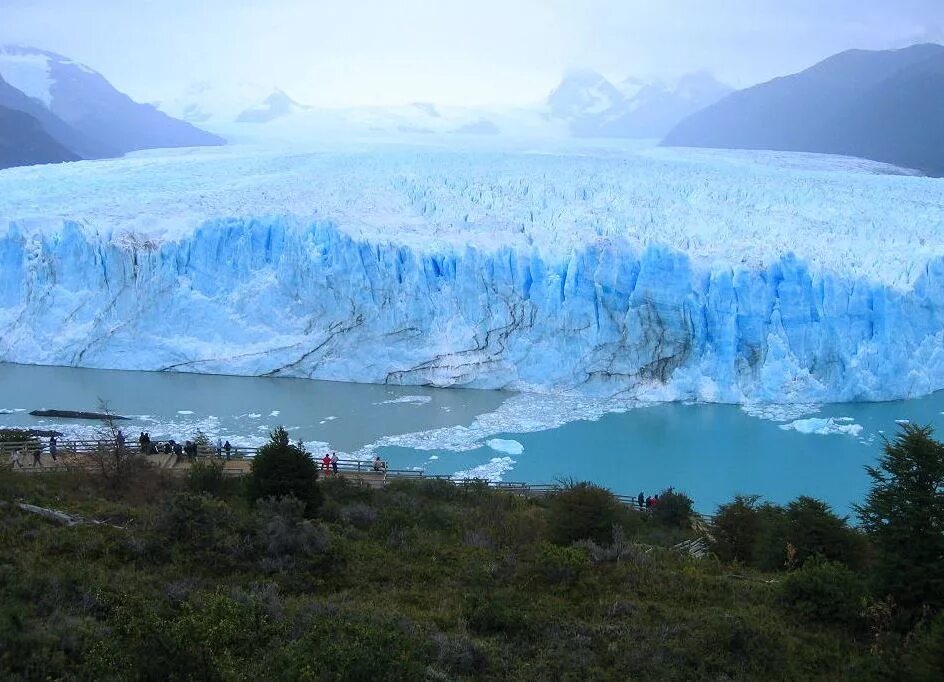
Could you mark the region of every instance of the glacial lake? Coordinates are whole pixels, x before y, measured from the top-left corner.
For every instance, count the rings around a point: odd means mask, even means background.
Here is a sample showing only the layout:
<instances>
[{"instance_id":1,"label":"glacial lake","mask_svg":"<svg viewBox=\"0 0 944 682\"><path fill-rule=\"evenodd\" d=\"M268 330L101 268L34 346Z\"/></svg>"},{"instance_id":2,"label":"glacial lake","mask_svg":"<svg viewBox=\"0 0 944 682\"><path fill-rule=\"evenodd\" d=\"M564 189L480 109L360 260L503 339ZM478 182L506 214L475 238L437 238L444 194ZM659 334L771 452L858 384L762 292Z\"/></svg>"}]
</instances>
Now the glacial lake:
<instances>
[{"instance_id":1,"label":"glacial lake","mask_svg":"<svg viewBox=\"0 0 944 682\"><path fill-rule=\"evenodd\" d=\"M840 513L851 513L851 505L862 499L869 484L863 466L874 463L881 451L883 435L892 436L903 419L944 429L944 391L922 398L894 402L752 407L705 404L616 404L577 398L559 398L490 391L370 385L305 380L118 371L0 364L0 427L56 429L71 437L94 437L97 423L32 417L27 412L37 409L97 410L104 399L115 413L134 418L121 424L133 440L144 429L155 439L191 437L198 431L248 446L261 445L272 428L281 424L316 453L330 448L365 459L377 452L396 469L421 469L430 474L483 476L498 480L543 483L564 479L591 480L622 494L653 493L671 485L692 495L700 512L710 512L737 493L757 494L781 504L803 494L825 499Z\"/></svg>"}]
</instances>

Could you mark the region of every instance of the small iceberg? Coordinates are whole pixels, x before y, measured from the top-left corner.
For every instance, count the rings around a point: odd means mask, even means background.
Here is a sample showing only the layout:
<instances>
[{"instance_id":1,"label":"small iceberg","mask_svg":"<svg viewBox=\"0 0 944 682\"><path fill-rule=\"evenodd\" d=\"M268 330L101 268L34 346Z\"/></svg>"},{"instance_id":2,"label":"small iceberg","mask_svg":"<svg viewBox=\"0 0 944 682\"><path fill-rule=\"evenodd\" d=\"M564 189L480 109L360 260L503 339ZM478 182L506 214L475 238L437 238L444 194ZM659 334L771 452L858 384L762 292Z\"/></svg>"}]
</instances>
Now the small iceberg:
<instances>
[{"instance_id":1,"label":"small iceberg","mask_svg":"<svg viewBox=\"0 0 944 682\"><path fill-rule=\"evenodd\" d=\"M800 433L820 435L840 435L859 436L863 429L862 425L851 423L851 418L809 418L796 420L786 424L781 424L779 428L785 430L794 430Z\"/></svg>"},{"instance_id":2,"label":"small iceberg","mask_svg":"<svg viewBox=\"0 0 944 682\"><path fill-rule=\"evenodd\" d=\"M496 451L512 455L519 455L523 453L524 447L521 443L515 440L493 438L495 439L490 439L485 442L486 446Z\"/></svg>"}]
</instances>

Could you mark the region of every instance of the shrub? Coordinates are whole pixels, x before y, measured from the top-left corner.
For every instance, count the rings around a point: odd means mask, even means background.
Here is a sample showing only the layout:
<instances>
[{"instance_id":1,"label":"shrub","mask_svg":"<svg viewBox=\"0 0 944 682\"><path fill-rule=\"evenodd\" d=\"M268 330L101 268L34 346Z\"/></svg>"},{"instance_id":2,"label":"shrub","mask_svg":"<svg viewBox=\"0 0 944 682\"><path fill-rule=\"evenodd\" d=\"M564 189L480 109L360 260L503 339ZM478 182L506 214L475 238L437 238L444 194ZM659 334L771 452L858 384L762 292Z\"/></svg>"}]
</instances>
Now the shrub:
<instances>
[{"instance_id":1,"label":"shrub","mask_svg":"<svg viewBox=\"0 0 944 682\"><path fill-rule=\"evenodd\" d=\"M865 589L862 579L852 571L839 563L816 559L812 559L786 577L781 588L781 601L788 607L805 617L820 622L853 625L860 620L865 594Z\"/></svg>"},{"instance_id":2,"label":"shrub","mask_svg":"<svg viewBox=\"0 0 944 682\"><path fill-rule=\"evenodd\" d=\"M569 547L562 547L545 542L538 546L534 564L534 574L546 583L557 585L570 585L576 582L589 564L589 557L586 547L577 546Z\"/></svg>"},{"instance_id":3,"label":"shrub","mask_svg":"<svg viewBox=\"0 0 944 682\"><path fill-rule=\"evenodd\" d=\"M256 545L263 554L262 568L269 572L281 571L293 567L297 559L309 558L327 552L329 545L329 536L323 528L317 527L302 517L306 506L294 497L266 498L257 503L257 528L255 536Z\"/></svg>"},{"instance_id":4,"label":"shrub","mask_svg":"<svg viewBox=\"0 0 944 682\"><path fill-rule=\"evenodd\" d=\"M359 528L366 528L376 521L378 516L377 512L374 508L362 503L354 503L341 509L339 515L343 521Z\"/></svg>"},{"instance_id":5,"label":"shrub","mask_svg":"<svg viewBox=\"0 0 944 682\"><path fill-rule=\"evenodd\" d=\"M437 665L452 674L463 676L472 676L480 674L486 669L487 657L471 638L463 634L450 637L442 633L435 633L431 638L437 652Z\"/></svg>"},{"instance_id":6,"label":"shrub","mask_svg":"<svg viewBox=\"0 0 944 682\"><path fill-rule=\"evenodd\" d=\"M218 497L222 494L225 484L225 478L223 472L223 463L213 459L205 459L194 462L190 467L187 473L187 488L194 493L204 493Z\"/></svg>"},{"instance_id":7,"label":"shrub","mask_svg":"<svg viewBox=\"0 0 944 682\"><path fill-rule=\"evenodd\" d=\"M667 490L659 495L658 503L652 509L653 516L658 520L671 526L682 527L688 526L691 522L693 503L692 499L683 493Z\"/></svg>"},{"instance_id":8,"label":"shrub","mask_svg":"<svg viewBox=\"0 0 944 682\"><path fill-rule=\"evenodd\" d=\"M193 549L208 551L228 551L236 541L240 527L229 506L211 497L184 492L175 494L162 506L153 522L154 527L164 537L186 545Z\"/></svg>"},{"instance_id":9,"label":"shrub","mask_svg":"<svg viewBox=\"0 0 944 682\"><path fill-rule=\"evenodd\" d=\"M627 562L640 565L649 563L650 557L637 546L627 541L622 527L614 526L612 530L612 542L608 545L600 545L591 540L578 541L574 546L585 549L590 559L593 564Z\"/></svg>"},{"instance_id":10,"label":"shrub","mask_svg":"<svg viewBox=\"0 0 944 682\"><path fill-rule=\"evenodd\" d=\"M277 672L280 679L301 680L368 680L375 682L424 679L427 664L431 662L431 646L427 639L420 640L409 626L376 618L364 618L337 612L331 609L321 609L307 613L307 622L301 623L302 636L281 649L272 664L270 674Z\"/></svg>"},{"instance_id":11,"label":"shrub","mask_svg":"<svg viewBox=\"0 0 944 682\"><path fill-rule=\"evenodd\" d=\"M584 482L570 485L550 498L549 503L549 531L551 540L557 544L568 545L578 540L589 539L599 543L606 543L611 537L613 525L618 523L623 512L618 501L610 491L592 484Z\"/></svg>"},{"instance_id":12,"label":"shrub","mask_svg":"<svg viewBox=\"0 0 944 682\"><path fill-rule=\"evenodd\" d=\"M902 679L906 679L929 682L939 680L944 670L944 613L940 613L927 627L917 629L914 639L903 658L904 667Z\"/></svg>"},{"instance_id":13,"label":"shrub","mask_svg":"<svg viewBox=\"0 0 944 682\"><path fill-rule=\"evenodd\" d=\"M520 630L525 624L519 610L506 600L493 595L474 592L466 595L463 607L463 614L469 627L473 632L485 635L499 633L512 633Z\"/></svg>"},{"instance_id":14,"label":"shrub","mask_svg":"<svg viewBox=\"0 0 944 682\"><path fill-rule=\"evenodd\" d=\"M299 445L292 445L284 428L279 427L270 434L270 442L261 448L252 463L251 473L248 478L246 490L250 501L254 503L261 498L293 496L305 504L305 515L313 516L323 501L317 482L318 474L317 466L310 454Z\"/></svg>"}]
</instances>

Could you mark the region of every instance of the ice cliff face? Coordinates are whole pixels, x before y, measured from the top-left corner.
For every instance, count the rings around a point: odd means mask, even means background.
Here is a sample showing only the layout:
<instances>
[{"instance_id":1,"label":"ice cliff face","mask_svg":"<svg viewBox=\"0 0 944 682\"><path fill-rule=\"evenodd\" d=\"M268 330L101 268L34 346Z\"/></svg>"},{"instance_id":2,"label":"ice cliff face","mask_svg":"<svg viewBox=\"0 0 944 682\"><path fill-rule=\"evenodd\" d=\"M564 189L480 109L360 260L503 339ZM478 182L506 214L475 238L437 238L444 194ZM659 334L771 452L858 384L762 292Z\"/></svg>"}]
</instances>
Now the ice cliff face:
<instances>
[{"instance_id":1,"label":"ice cliff face","mask_svg":"<svg viewBox=\"0 0 944 682\"><path fill-rule=\"evenodd\" d=\"M273 159L236 161L224 154L162 161L144 157L88 166L83 177L97 192L71 187L72 175L52 167L0 173L0 217L0 361L94 367L309 377L356 381L626 394L658 399L810 401L869 400L919 395L944 387L944 254L939 236L944 207L933 180L873 175L849 168L801 171L779 167L773 177L754 161L683 162L666 156L631 162L571 160L573 171L610 165L609 216L587 213L585 222L559 219L579 205L603 205L576 181L556 191L550 178L558 159L516 157L483 165L436 155L394 160L375 173L373 160L318 156L273 177ZM778 252L775 233L766 244L743 246L744 234L778 224L796 239L831 220L833 225L852 224L852 233L823 231L817 243ZM640 219L638 182L646 167L662 170L663 193L651 195L650 223ZM877 209L862 215L863 206L876 201L910 213L913 234ZM758 184L788 193L806 188L795 200L751 194ZM703 223L685 224L698 213L697 194L707 198ZM302 195L280 195L292 181L311 189ZM535 228L519 217L559 214ZM829 251L841 254L828 268L814 256ZM168 177L193 177L168 194ZM515 199L515 210L492 211L479 202L502 206ZM755 178L753 187L729 180L740 173ZM723 212L714 202L720 192L732 203ZM141 188L121 200L124 183ZM556 219L554 240L540 237ZM454 201L430 207L448 193ZM796 216L816 214L809 226ZM859 242L865 229L873 246Z\"/></svg>"}]
</instances>

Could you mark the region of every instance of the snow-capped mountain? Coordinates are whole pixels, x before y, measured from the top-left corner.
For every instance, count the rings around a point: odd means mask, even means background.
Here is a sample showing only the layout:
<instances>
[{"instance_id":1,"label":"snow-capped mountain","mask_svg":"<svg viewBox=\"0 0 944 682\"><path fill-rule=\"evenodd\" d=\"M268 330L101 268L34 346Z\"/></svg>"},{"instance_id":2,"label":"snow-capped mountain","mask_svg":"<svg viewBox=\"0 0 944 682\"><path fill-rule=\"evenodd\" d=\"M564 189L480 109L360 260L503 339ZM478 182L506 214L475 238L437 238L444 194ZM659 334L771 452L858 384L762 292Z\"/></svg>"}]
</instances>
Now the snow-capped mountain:
<instances>
[{"instance_id":1,"label":"snow-capped mountain","mask_svg":"<svg viewBox=\"0 0 944 682\"><path fill-rule=\"evenodd\" d=\"M35 99L28 96L8 83L0 76L0 105L8 109L21 112L36 120L40 125L44 133L60 145L79 158L100 158L108 155L102 147L52 113L39 99Z\"/></svg>"},{"instance_id":2,"label":"snow-capped mountain","mask_svg":"<svg viewBox=\"0 0 944 682\"><path fill-rule=\"evenodd\" d=\"M218 133L229 139L254 142L322 139L336 135L410 137L437 135L493 136L502 133L516 133L549 127L539 112L525 110L498 112L472 107L441 107L428 102L416 102L395 106L316 107L301 104L282 89L250 83L222 84L194 83L179 97L157 104L162 110Z\"/></svg>"},{"instance_id":3,"label":"snow-capped mountain","mask_svg":"<svg viewBox=\"0 0 944 682\"><path fill-rule=\"evenodd\" d=\"M305 111L311 108L297 102L280 89L276 89L273 93L269 95L259 104L250 107L241 112L236 118L236 123L267 123L277 119Z\"/></svg>"},{"instance_id":4,"label":"snow-capped mountain","mask_svg":"<svg viewBox=\"0 0 944 682\"><path fill-rule=\"evenodd\" d=\"M566 119L576 118L592 115L599 115L617 106L624 101L625 97L622 92L602 75L592 70L577 70L567 74L562 81L550 94L547 99L548 112L552 117Z\"/></svg>"},{"instance_id":5,"label":"snow-capped mountain","mask_svg":"<svg viewBox=\"0 0 944 682\"><path fill-rule=\"evenodd\" d=\"M192 123L204 125L212 129L225 128L234 123L266 123L310 109L296 101L280 88L249 82L218 84L202 81L191 84L179 97L156 105L162 110L171 115Z\"/></svg>"},{"instance_id":6,"label":"snow-capped mountain","mask_svg":"<svg viewBox=\"0 0 944 682\"><path fill-rule=\"evenodd\" d=\"M224 144L224 140L182 121L171 118L150 105L137 103L116 89L99 73L64 56L30 47L0 46L0 76L11 86L39 105L80 134L89 148L77 149L80 155L91 157L113 156L140 149Z\"/></svg>"},{"instance_id":7,"label":"snow-capped mountain","mask_svg":"<svg viewBox=\"0 0 944 682\"><path fill-rule=\"evenodd\" d=\"M630 76L616 85L594 71L579 71L567 75L562 82L549 96L546 104L548 113L553 118L566 121L572 134L581 137L605 137L660 138L669 132L677 123L693 113L713 104L731 92L731 88L719 82L706 72L687 74L674 83L648 82Z\"/></svg>"}]
</instances>

